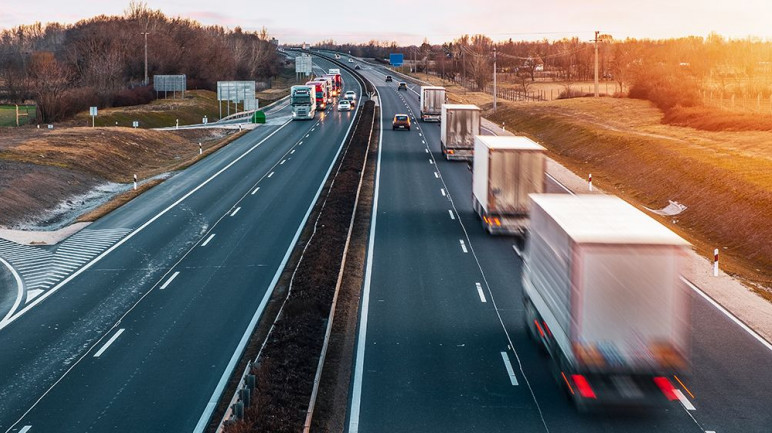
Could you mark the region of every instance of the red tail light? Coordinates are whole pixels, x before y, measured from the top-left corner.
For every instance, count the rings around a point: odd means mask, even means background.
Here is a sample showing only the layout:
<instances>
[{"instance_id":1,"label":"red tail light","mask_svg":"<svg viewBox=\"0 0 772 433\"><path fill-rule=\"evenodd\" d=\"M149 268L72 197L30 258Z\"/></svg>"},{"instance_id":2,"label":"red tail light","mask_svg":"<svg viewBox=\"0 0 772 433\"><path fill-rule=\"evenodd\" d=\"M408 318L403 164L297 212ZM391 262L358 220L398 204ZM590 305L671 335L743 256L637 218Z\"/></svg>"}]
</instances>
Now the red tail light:
<instances>
[{"instance_id":1,"label":"red tail light","mask_svg":"<svg viewBox=\"0 0 772 433\"><path fill-rule=\"evenodd\" d=\"M541 337L544 337L544 332L541 326L540 325L537 320L534 320L534 322L538 330Z\"/></svg>"},{"instance_id":2,"label":"red tail light","mask_svg":"<svg viewBox=\"0 0 772 433\"><path fill-rule=\"evenodd\" d=\"M447 152L449 155L453 155L455 153L454 150L450 149L449 148Z\"/></svg>"},{"instance_id":3,"label":"red tail light","mask_svg":"<svg viewBox=\"0 0 772 433\"><path fill-rule=\"evenodd\" d=\"M669 381L666 377L656 377L652 380L654 380L655 384L659 387L668 400L672 401L678 398L675 393L673 385Z\"/></svg>"},{"instance_id":4,"label":"red tail light","mask_svg":"<svg viewBox=\"0 0 772 433\"><path fill-rule=\"evenodd\" d=\"M596 395L585 377L581 375L571 375L572 379L576 385L578 391L582 397L596 399Z\"/></svg>"}]
</instances>

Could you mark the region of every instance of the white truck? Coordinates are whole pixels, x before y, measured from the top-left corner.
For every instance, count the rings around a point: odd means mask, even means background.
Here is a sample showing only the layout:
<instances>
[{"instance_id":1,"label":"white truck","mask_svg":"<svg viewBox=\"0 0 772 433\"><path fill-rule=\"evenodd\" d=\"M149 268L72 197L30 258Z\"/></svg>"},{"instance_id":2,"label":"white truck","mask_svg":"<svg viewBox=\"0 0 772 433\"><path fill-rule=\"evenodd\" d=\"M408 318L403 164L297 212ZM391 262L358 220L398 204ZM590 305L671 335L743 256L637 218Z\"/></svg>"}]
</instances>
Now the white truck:
<instances>
[{"instance_id":1,"label":"white truck","mask_svg":"<svg viewBox=\"0 0 772 433\"><path fill-rule=\"evenodd\" d=\"M528 213L529 203L528 194L545 192L546 149L526 137L520 136L487 136L477 135L474 142L473 174L472 179L473 207L482 220L483 227L491 234L508 234L523 235L528 228Z\"/></svg>"},{"instance_id":2,"label":"white truck","mask_svg":"<svg viewBox=\"0 0 772 433\"><path fill-rule=\"evenodd\" d=\"M688 371L689 294L680 274L690 245L671 231L620 198L605 195L533 194L529 237L524 253L523 283L525 320L528 333L550 354L553 375L580 410L601 407L638 407L653 406L684 397L667 377Z\"/></svg>"},{"instance_id":3,"label":"white truck","mask_svg":"<svg viewBox=\"0 0 772 433\"><path fill-rule=\"evenodd\" d=\"M290 96L290 104L292 111L292 120L311 119L315 118L316 106L315 87L308 85L296 85L291 87Z\"/></svg>"},{"instance_id":4,"label":"white truck","mask_svg":"<svg viewBox=\"0 0 772 433\"><path fill-rule=\"evenodd\" d=\"M446 101L446 91L444 87L436 86L421 86L419 94L420 114L422 121L435 121L439 122L441 119L441 107Z\"/></svg>"},{"instance_id":5,"label":"white truck","mask_svg":"<svg viewBox=\"0 0 772 433\"><path fill-rule=\"evenodd\" d=\"M481 131L481 121L480 108L474 105L468 104L443 104L441 110L441 150L448 160L472 160L474 151L475 136L480 135Z\"/></svg>"}]
</instances>

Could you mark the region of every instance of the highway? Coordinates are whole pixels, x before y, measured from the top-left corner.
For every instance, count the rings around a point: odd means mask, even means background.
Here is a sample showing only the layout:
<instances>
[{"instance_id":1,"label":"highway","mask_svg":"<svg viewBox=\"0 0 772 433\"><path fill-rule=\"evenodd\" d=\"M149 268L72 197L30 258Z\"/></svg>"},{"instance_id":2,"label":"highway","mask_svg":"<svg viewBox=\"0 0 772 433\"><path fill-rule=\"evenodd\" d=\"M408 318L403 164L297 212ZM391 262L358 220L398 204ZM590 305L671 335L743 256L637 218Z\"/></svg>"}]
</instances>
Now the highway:
<instances>
[{"instance_id":1,"label":"highway","mask_svg":"<svg viewBox=\"0 0 772 433\"><path fill-rule=\"evenodd\" d=\"M772 402L772 347L759 342L699 294L692 291L692 374L670 379L685 397L662 408L642 411L578 414L550 375L546 358L527 337L523 321L521 275L522 259L512 250L513 239L486 235L471 204L471 174L464 163L446 161L440 152L438 124L414 122L412 131L391 131L390 122L395 113L419 114L416 85L410 82L411 91L397 91L398 75L391 84L384 81L385 69L368 63L361 72L378 87L382 115L382 132L373 216L363 292L348 419L348 432L636 432L772 432L772 413L767 409Z\"/></svg>"},{"instance_id":2,"label":"highway","mask_svg":"<svg viewBox=\"0 0 772 433\"><path fill-rule=\"evenodd\" d=\"M340 113L331 108L311 121L291 121L290 110L284 103L269 114L268 122L96 222L58 246L49 248L0 243L0 257L8 257L28 288L36 287L0 326L0 432L201 432L250 332L256 324L351 127L355 112ZM344 72L345 90L363 91L352 77ZM335 67L326 61L316 59L320 68Z\"/></svg>"}]
</instances>

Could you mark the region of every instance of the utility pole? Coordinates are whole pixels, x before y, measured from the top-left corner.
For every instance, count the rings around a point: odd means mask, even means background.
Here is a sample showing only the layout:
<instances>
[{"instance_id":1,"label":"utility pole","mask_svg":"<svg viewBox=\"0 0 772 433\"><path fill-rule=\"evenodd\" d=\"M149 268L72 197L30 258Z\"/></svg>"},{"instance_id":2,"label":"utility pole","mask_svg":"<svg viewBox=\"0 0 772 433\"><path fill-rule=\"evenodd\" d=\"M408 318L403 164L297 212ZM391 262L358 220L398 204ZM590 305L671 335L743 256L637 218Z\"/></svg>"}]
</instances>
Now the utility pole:
<instances>
[{"instance_id":1,"label":"utility pole","mask_svg":"<svg viewBox=\"0 0 772 433\"><path fill-rule=\"evenodd\" d=\"M599 97L599 85L598 68L599 70L598 61L598 49L599 35L599 31L595 31L595 40L594 38L595 45L595 49L594 72L594 97L597 98Z\"/></svg>"},{"instance_id":2,"label":"utility pole","mask_svg":"<svg viewBox=\"0 0 772 433\"><path fill-rule=\"evenodd\" d=\"M495 113L497 106L497 55L496 48L494 45L493 50L494 57L493 72L493 109Z\"/></svg>"},{"instance_id":3,"label":"utility pole","mask_svg":"<svg viewBox=\"0 0 772 433\"><path fill-rule=\"evenodd\" d=\"M148 85L149 84L148 73L148 64L147 43L147 37L149 33L149 32L145 31L147 32L141 32L140 34L144 35L144 85Z\"/></svg>"}]
</instances>

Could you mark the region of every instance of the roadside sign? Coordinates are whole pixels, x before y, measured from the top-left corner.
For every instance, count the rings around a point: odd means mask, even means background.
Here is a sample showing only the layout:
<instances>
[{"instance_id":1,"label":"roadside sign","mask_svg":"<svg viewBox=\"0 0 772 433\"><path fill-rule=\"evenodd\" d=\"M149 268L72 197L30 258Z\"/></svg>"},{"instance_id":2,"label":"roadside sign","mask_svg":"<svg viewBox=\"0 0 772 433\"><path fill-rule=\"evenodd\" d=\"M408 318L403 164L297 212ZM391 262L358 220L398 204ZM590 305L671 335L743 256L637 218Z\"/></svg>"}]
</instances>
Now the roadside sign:
<instances>
[{"instance_id":1,"label":"roadside sign","mask_svg":"<svg viewBox=\"0 0 772 433\"><path fill-rule=\"evenodd\" d=\"M93 106L91 107L90 108L90 116L97 116L97 112L98 108L99 107Z\"/></svg>"},{"instance_id":2,"label":"roadside sign","mask_svg":"<svg viewBox=\"0 0 772 433\"><path fill-rule=\"evenodd\" d=\"M138 128L139 124L139 122L137 121L133 121L132 125L133 125L134 128Z\"/></svg>"},{"instance_id":3,"label":"roadside sign","mask_svg":"<svg viewBox=\"0 0 772 433\"><path fill-rule=\"evenodd\" d=\"M404 61L404 55L400 53L390 53L390 64L393 66L398 67L403 65Z\"/></svg>"}]
</instances>

